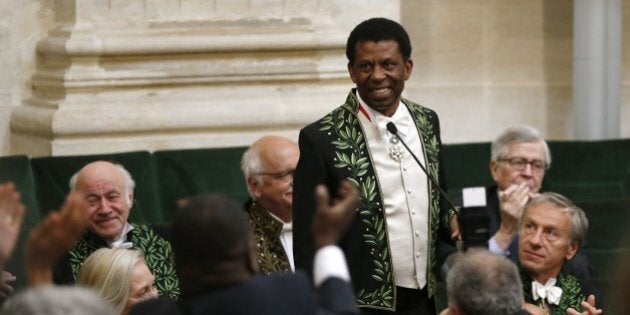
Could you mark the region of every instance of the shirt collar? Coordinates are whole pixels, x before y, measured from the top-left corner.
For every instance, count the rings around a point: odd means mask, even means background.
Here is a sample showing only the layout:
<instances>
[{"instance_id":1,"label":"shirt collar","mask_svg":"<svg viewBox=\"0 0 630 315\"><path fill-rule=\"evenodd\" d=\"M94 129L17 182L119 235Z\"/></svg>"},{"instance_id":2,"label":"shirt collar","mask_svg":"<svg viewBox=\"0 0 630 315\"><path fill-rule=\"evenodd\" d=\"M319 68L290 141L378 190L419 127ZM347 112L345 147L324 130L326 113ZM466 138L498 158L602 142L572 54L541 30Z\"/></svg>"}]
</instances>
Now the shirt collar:
<instances>
[{"instance_id":1,"label":"shirt collar","mask_svg":"<svg viewBox=\"0 0 630 315\"><path fill-rule=\"evenodd\" d=\"M123 228L121 235L118 239L118 240L110 242L107 242L109 247L112 248L123 248L128 249L133 247L133 246L132 242L127 242L127 236L132 229L133 231L133 226L131 225L127 222L125 222L125 226Z\"/></svg>"},{"instance_id":2,"label":"shirt collar","mask_svg":"<svg viewBox=\"0 0 630 315\"><path fill-rule=\"evenodd\" d=\"M390 135L387 131L386 125L390 122L394 122L401 137L408 135L411 127L410 120L411 122L411 116L406 106L400 100L396 112L390 117L386 116L379 112L373 109L364 102L356 90L356 96L360 106L365 110L360 110L359 115L366 115L371 125L376 128L384 139L389 139Z\"/></svg>"}]
</instances>

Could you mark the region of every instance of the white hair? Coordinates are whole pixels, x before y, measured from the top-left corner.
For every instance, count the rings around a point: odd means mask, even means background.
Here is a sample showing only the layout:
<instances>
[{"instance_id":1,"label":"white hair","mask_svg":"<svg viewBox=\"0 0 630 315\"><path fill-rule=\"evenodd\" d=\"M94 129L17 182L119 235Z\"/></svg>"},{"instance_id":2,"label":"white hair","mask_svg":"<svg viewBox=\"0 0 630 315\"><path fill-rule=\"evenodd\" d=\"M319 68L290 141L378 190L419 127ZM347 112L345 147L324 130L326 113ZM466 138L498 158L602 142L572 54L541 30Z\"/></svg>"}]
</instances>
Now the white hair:
<instances>
[{"instance_id":1,"label":"white hair","mask_svg":"<svg viewBox=\"0 0 630 315\"><path fill-rule=\"evenodd\" d=\"M111 315L115 314L114 309L100 298L100 296L90 289L77 286L61 286L47 285L28 289L9 298L0 310L0 315L81 315L85 314L98 315Z\"/></svg>"},{"instance_id":2,"label":"white hair","mask_svg":"<svg viewBox=\"0 0 630 315\"><path fill-rule=\"evenodd\" d=\"M135 182L128 171L121 164L109 162L117 168L123 178L124 182L125 198L128 205L131 205L131 197L133 194L135 187ZM76 191L76 183L79 175L84 168L83 168L77 172L70 178L69 183L70 191L72 192Z\"/></svg>"}]
</instances>

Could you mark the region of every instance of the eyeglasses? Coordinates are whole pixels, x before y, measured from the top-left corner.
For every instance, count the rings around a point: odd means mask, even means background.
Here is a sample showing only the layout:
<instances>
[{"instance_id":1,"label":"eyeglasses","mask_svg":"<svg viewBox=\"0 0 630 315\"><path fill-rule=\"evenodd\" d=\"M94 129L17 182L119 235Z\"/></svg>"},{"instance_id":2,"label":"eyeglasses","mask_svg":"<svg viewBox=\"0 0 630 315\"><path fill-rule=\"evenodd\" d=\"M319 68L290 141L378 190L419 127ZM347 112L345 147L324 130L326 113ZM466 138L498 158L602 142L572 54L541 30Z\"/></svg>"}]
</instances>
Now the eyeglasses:
<instances>
[{"instance_id":1,"label":"eyeglasses","mask_svg":"<svg viewBox=\"0 0 630 315\"><path fill-rule=\"evenodd\" d=\"M519 171L523 171L527 165L530 165L533 172L541 173L547 168L547 164L543 161L539 160L528 160L524 158L518 157L511 158L501 158L497 161L503 162L507 162L510 167Z\"/></svg>"},{"instance_id":2,"label":"eyeglasses","mask_svg":"<svg viewBox=\"0 0 630 315\"><path fill-rule=\"evenodd\" d=\"M290 169L290 170L279 172L265 172L257 173L256 175L270 176L274 179L281 182L287 182L294 178L293 177L293 176L295 172L295 169Z\"/></svg>"}]
</instances>

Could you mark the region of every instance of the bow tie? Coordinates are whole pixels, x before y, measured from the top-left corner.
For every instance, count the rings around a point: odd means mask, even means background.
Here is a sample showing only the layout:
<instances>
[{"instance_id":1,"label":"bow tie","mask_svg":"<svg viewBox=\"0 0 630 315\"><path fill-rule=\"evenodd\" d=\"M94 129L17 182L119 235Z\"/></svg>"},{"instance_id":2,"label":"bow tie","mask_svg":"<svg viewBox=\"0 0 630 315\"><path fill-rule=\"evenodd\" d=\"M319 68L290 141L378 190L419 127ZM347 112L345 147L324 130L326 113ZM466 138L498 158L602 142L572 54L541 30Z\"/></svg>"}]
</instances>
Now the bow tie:
<instances>
[{"instance_id":1,"label":"bow tie","mask_svg":"<svg viewBox=\"0 0 630 315\"><path fill-rule=\"evenodd\" d=\"M390 122L393 122L396 126L398 130L401 137L409 133L409 129L411 124L411 122L408 116L404 116L388 117L381 115L376 116L376 123L380 132L382 136L385 136L384 139L387 139L395 136L388 133L386 125Z\"/></svg>"},{"instance_id":2,"label":"bow tie","mask_svg":"<svg viewBox=\"0 0 630 315\"><path fill-rule=\"evenodd\" d=\"M121 243L113 243L111 244L111 248L120 249L129 249L133 248L133 246L132 242L123 242Z\"/></svg>"},{"instance_id":3,"label":"bow tie","mask_svg":"<svg viewBox=\"0 0 630 315\"><path fill-rule=\"evenodd\" d=\"M562 294L562 289L554 285L557 283L555 278L551 278L543 285L536 281L532 281L532 293L534 301L541 299L546 299L551 304L558 305Z\"/></svg>"}]
</instances>

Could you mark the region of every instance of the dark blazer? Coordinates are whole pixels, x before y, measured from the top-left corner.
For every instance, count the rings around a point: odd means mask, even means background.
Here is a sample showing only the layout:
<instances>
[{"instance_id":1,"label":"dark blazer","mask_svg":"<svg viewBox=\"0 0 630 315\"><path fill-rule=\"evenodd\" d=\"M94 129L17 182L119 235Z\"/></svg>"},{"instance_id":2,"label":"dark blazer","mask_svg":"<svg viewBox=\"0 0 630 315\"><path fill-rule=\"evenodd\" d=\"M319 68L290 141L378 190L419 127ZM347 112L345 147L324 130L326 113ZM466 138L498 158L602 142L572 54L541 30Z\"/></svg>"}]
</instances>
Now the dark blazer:
<instances>
[{"instance_id":1,"label":"dark blazer","mask_svg":"<svg viewBox=\"0 0 630 315\"><path fill-rule=\"evenodd\" d=\"M296 268L310 273L314 252L311 228L315 207L314 192L317 184L325 184L333 195L337 191L340 181L348 178L357 188L361 199L361 203L355 218L339 245L343 250L347 259L359 305L363 307L394 310L396 290L393 279L393 270L389 247L380 185L376 176L370 151L358 118L359 103L355 95L355 90L351 90L345 103L322 118L301 130L299 138L300 156L294 177L293 204L293 215L294 259ZM402 103L409 109L424 149L424 154L416 153L419 159L423 159L428 171L442 186L444 182L439 161L441 143L438 117L434 111L402 98ZM440 227L444 228L448 226L448 210L442 210L438 188L428 181L428 194L429 246L427 272L427 286L430 297L434 294L437 280L435 276L438 263L438 240L448 239L448 234L440 233Z\"/></svg>"},{"instance_id":2,"label":"dark blazer","mask_svg":"<svg viewBox=\"0 0 630 315\"><path fill-rule=\"evenodd\" d=\"M350 283L338 278L329 278L314 291L310 281L303 273L284 273L280 274L255 276L244 282L223 289L215 290L191 296L184 296L179 303L167 298L161 298L140 303L132 308L131 314L161 315L172 314L255 314L259 315L330 314L359 314Z\"/></svg>"}]
</instances>

